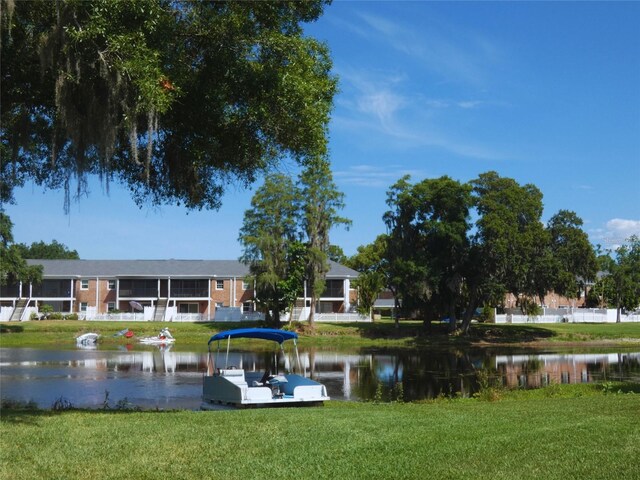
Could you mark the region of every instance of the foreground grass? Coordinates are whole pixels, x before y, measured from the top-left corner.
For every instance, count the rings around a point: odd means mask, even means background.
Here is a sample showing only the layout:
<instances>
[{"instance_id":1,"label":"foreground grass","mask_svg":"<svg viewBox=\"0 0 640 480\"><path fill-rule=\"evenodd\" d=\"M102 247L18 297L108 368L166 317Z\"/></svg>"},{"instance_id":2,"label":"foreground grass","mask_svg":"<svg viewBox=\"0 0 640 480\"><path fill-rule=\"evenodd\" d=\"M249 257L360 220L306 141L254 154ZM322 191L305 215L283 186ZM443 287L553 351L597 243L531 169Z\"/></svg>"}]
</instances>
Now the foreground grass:
<instances>
[{"instance_id":1,"label":"foreground grass","mask_svg":"<svg viewBox=\"0 0 640 480\"><path fill-rule=\"evenodd\" d=\"M274 409L204 412L114 412L78 411L58 412L3 410L0 421L0 478L8 480L29 478L100 479L202 478L219 479L261 478L330 479L448 478L463 479L601 479L640 478L640 394L596 394L593 387L580 386L568 396L553 390L494 402L471 400L440 401L418 404L329 403L323 408Z\"/></svg>"},{"instance_id":2,"label":"foreground grass","mask_svg":"<svg viewBox=\"0 0 640 480\"><path fill-rule=\"evenodd\" d=\"M371 323L320 323L312 331L306 326L299 326L300 344L311 346L366 346L395 347L450 346L524 344L531 346L553 344L581 344L586 343L615 344L627 346L640 345L640 323L602 324L552 324L516 325L473 324L469 336L454 336L447 334L445 325L434 324L430 331L426 331L421 321L402 321L398 329L390 319ZM214 323L125 322L56 321L33 321L29 322L0 323L0 347L28 346L41 347L74 347L76 336L92 331L102 334L100 345L105 348L137 342L137 338L156 335L161 328L168 327L176 338L176 348L205 349L211 335L223 330L240 327L261 326L255 323ZM130 328L137 336L132 339L112 336L124 328Z\"/></svg>"}]
</instances>

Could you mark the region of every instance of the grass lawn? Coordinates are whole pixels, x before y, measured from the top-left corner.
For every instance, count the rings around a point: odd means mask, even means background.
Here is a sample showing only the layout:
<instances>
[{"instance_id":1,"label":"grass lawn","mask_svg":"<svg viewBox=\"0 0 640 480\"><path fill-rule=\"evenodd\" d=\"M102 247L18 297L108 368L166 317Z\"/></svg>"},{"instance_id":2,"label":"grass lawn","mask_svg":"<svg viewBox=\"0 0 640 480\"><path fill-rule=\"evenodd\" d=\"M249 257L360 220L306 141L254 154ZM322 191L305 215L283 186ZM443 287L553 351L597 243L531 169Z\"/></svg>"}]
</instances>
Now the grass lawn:
<instances>
[{"instance_id":1,"label":"grass lawn","mask_svg":"<svg viewBox=\"0 0 640 480\"><path fill-rule=\"evenodd\" d=\"M398 479L630 479L640 477L640 394L604 394L592 386L573 386L560 396L552 389L493 402L457 399L411 404L388 404L332 402L321 408L264 409L233 411L128 412L3 410L0 419L0 478L7 480L33 478L62 479L197 479Z\"/></svg>"},{"instance_id":2,"label":"grass lawn","mask_svg":"<svg viewBox=\"0 0 640 480\"><path fill-rule=\"evenodd\" d=\"M317 323L313 332L306 327L300 327L300 344L318 346L326 345L352 347L362 346L399 347L491 345L518 344L530 346L565 343L570 344L581 343L617 344L627 346L640 345L640 323L602 324L552 324L516 325L473 324L469 336L451 336L446 333L444 325L434 324L430 332L425 331L421 321L402 321L398 329L390 319L372 323ZM115 333L127 327L139 337L155 335L166 325L177 339L174 349L206 350L206 344L211 335L220 331L234 328L261 325L254 323L199 323L57 321L7 322L0 323L0 346L5 347L21 346L71 348L75 346L75 337L83 333L94 331L102 335L100 342L101 347L108 348L136 342L136 338L112 337Z\"/></svg>"}]
</instances>

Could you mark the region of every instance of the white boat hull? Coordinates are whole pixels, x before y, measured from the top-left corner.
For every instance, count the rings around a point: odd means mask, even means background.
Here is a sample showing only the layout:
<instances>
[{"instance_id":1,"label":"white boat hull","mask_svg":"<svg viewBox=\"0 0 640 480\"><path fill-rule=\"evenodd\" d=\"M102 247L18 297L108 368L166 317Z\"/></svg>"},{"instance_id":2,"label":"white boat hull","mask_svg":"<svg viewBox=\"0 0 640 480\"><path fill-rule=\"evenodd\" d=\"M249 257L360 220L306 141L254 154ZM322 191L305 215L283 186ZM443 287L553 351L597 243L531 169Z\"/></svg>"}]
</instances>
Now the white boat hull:
<instances>
[{"instance_id":1,"label":"white boat hull","mask_svg":"<svg viewBox=\"0 0 640 480\"><path fill-rule=\"evenodd\" d=\"M204 377L203 384L203 404L228 405L240 407L311 405L320 405L330 400L324 385L302 376L293 374L279 376L283 381L276 384L264 386L253 386L255 380L251 380L260 376L261 372L248 372L246 379L244 370L236 369L232 370L223 370L218 374Z\"/></svg>"}]
</instances>

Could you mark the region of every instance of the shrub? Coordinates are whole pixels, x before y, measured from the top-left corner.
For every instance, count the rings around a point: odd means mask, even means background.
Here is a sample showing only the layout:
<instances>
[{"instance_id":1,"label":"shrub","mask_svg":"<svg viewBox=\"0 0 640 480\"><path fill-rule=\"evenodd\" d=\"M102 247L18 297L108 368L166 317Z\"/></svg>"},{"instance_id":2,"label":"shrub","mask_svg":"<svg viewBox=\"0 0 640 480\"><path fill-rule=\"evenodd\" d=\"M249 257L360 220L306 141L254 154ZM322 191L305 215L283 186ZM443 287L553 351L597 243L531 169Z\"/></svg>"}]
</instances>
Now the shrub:
<instances>
[{"instance_id":1,"label":"shrub","mask_svg":"<svg viewBox=\"0 0 640 480\"><path fill-rule=\"evenodd\" d=\"M63 397L60 397L54 401L52 405L52 410L55 411L63 411L72 410L75 408L73 404L67 399Z\"/></svg>"},{"instance_id":2,"label":"shrub","mask_svg":"<svg viewBox=\"0 0 640 480\"><path fill-rule=\"evenodd\" d=\"M491 323L495 323L495 309L489 305L485 305L482 309L479 319L482 322Z\"/></svg>"}]
</instances>

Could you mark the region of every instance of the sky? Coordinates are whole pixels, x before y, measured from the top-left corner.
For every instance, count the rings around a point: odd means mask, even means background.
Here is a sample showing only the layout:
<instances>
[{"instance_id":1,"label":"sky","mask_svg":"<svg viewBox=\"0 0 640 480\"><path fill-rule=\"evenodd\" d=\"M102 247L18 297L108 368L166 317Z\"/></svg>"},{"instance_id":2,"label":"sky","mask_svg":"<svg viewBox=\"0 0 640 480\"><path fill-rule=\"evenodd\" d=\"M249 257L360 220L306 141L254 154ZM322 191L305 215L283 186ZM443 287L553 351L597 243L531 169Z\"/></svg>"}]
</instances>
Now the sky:
<instances>
[{"instance_id":1,"label":"sky","mask_svg":"<svg viewBox=\"0 0 640 480\"><path fill-rule=\"evenodd\" d=\"M332 230L331 241L349 255L385 231L383 219L387 189L406 173L414 182L446 175L464 183L491 169L522 184L532 183L544 193L544 222L561 209L577 212L592 242L613 249L632 234L640 234L640 2L468 2L336 1L317 22L306 26L307 33L329 44L339 85L329 129L331 159L335 184L346 196L342 215L352 220L352 228ZM45 191L31 183L15 192L16 205L3 205L14 224L14 241L22 243L57 240L87 259L236 259L242 254L237 234L258 182L251 190L231 185L218 211L191 211L171 206L138 208L125 189L111 183L108 194L97 179L90 180L90 196L72 204L70 214L65 216L63 191ZM292 165L283 164L282 171L296 173Z\"/></svg>"}]
</instances>

